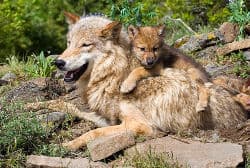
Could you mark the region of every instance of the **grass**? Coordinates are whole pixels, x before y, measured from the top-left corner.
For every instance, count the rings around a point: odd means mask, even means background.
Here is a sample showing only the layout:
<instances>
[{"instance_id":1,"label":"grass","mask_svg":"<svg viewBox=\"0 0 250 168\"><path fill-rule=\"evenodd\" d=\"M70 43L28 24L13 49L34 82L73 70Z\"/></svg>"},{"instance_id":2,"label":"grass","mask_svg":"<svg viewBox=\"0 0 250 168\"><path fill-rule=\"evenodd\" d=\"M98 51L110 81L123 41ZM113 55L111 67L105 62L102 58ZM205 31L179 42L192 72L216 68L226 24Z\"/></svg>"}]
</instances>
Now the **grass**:
<instances>
[{"instance_id":1,"label":"grass","mask_svg":"<svg viewBox=\"0 0 250 168\"><path fill-rule=\"evenodd\" d=\"M157 153L150 149L150 150L142 154L137 151L135 155L133 155L133 157L126 160L123 166L129 166L137 168L177 168L184 167L181 165L175 160L171 154L161 154Z\"/></svg>"}]
</instances>

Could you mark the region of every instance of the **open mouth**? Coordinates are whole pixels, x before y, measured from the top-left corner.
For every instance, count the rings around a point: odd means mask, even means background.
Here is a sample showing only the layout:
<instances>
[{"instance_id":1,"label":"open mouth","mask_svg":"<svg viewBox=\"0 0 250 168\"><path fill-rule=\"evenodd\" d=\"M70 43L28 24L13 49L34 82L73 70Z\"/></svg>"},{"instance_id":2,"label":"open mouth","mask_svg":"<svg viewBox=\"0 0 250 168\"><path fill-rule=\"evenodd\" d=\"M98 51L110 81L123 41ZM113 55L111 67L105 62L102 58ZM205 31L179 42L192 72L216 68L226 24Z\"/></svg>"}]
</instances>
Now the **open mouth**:
<instances>
[{"instance_id":1,"label":"open mouth","mask_svg":"<svg viewBox=\"0 0 250 168\"><path fill-rule=\"evenodd\" d=\"M81 76L87 69L88 65L88 63L87 63L83 65L79 68L73 71L70 71L66 72L65 76L64 77L64 81L67 82L74 82L78 80Z\"/></svg>"}]
</instances>

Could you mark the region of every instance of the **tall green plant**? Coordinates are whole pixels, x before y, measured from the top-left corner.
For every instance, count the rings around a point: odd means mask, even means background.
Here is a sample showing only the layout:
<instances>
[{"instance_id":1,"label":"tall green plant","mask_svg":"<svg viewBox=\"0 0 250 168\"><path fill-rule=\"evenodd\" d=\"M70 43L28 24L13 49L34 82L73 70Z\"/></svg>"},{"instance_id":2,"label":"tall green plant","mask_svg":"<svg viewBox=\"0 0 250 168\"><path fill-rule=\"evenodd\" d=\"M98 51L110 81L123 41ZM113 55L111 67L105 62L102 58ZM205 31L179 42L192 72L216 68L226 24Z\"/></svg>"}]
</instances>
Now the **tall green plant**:
<instances>
[{"instance_id":1,"label":"tall green plant","mask_svg":"<svg viewBox=\"0 0 250 168\"><path fill-rule=\"evenodd\" d=\"M115 3L111 0L110 3L113 4L111 7L110 13L107 14L113 19L119 20L127 26L130 24L137 25L147 25L156 24L158 20L157 18L156 7L153 3L151 6L147 6L145 2L138 2L126 0L119 1L118 3Z\"/></svg>"},{"instance_id":2,"label":"tall green plant","mask_svg":"<svg viewBox=\"0 0 250 168\"><path fill-rule=\"evenodd\" d=\"M239 31L240 31L239 35L239 39L240 39L244 38L245 34L244 33L244 28L249 22L250 24L250 10L249 12L245 4L244 0L235 0L229 4L229 8L231 13L231 17L230 15L229 20L230 21L234 23L237 23L239 26Z\"/></svg>"},{"instance_id":3,"label":"tall green plant","mask_svg":"<svg viewBox=\"0 0 250 168\"><path fill-rule=\"evenodd\" d=\"M24 67L24 71L26 71L30 77L46 77L51 76L52 73L56 68L53 63L54 60L51 58L47 58L45 57L43 52L42 52L38 55L34 55L34 54L30 57L28 58L27 65L29 66Z\"/></svg>"}]
</instances>

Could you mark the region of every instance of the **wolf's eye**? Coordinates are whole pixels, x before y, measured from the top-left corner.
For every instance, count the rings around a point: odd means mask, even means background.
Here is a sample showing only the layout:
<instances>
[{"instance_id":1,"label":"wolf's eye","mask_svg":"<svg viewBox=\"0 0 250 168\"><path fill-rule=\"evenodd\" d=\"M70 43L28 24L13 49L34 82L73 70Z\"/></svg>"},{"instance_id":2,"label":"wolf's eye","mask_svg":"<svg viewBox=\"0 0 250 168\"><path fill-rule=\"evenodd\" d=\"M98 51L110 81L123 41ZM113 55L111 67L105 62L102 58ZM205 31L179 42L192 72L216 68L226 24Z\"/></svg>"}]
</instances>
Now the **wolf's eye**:
<instances>
[{"instance_id":1,"label":"wolf's eye","mask_svg":"<svg viewBox=\"0 0 250 168\"><path fill-rule=\"evenodd\" d=\"M159 49L156 47L155 47L153 48L153 52L155 52Z\"/></svg>"},{"instance_id":2,"label":"wolf's eye","mask_svg":"<svg viewBox=\"0 0 250 168\"><path fill-rule=\"evenodd\" d=\"M145 51L145 48L140 48L141 51Z\"/></svg>"},{"instance_id":3,"label":"wolf's eye","mask_svg":"<svg viewBox=\"0 0 250 168\"><path fill-rule=\"evenodd\" d=\"M83 43L81 47L88 47L92 45L92 44Z\"/></svg>"}]
</instances>

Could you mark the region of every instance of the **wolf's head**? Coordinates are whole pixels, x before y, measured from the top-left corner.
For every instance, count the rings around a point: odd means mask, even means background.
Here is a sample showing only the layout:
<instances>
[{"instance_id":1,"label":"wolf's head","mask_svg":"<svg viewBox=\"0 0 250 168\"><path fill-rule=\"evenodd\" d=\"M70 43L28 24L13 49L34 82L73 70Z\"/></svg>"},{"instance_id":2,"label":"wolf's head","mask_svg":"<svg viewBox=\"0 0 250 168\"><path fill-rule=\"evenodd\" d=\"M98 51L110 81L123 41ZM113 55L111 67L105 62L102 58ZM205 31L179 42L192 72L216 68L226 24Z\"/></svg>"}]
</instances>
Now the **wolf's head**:
<instances>
[{"instance_id":1,"label":"wolf's head","mask_svg":"<svg viewBox=\"0 0 250 168\"><path fill-rule=\"evenodd\" d=\"M73 82L78 80L81 76L85 76L89 75L92 70L94 61L96 59L99 57L103 57L107 53L105 45L109 42L114 43L118 41L120 33L122 26L119 22L114 22L102 16L87 16L82 18L74 16L72 13L69 17L66 15L68 22L70 25L69 27L70 29L67 36L67 48L57 59L55 63L58 68L62 70L67 72L64 78L65 82Z\"/></svg>"},{"instance_id":2,"label":"wolf's head","mask_svg":"<svg viewBox=\"0 0 250 168\"><path fill-rule=\"evenodd\" d=\"M161 26L149 27L136 27L132 25L128 27L128 32L131 42L132 46L132 50L134 54L140 61L143 66L147 68L151 68L157 61L160 55L160 50L164 42L165 32L165 27L160 25Z\"/></svg>"}]
</instances>

